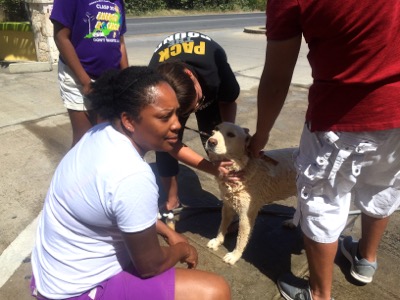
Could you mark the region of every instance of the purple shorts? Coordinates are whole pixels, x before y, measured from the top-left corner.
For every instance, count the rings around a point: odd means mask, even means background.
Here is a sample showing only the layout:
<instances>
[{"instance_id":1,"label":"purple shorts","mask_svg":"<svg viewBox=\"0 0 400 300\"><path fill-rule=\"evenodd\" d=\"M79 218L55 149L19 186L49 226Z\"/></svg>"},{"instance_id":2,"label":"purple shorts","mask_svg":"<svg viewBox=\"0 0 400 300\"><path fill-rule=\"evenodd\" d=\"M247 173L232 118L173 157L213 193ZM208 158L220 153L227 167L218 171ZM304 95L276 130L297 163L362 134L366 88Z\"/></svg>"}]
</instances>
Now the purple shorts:
<instances>
[{"instance_id":1,"label":"purple shorts","mask_svg":"<svg viewBox=\"0 0 400 300\"><path fill-rule=\"evenodd\" d=\"M127 300L134 299L148 299L173 300L175 292L175 268L172 268L157 276L146 279L142 279L135 275L132 269L130 269L121 272L101 283L92 289L79 296L68 298L68 300L86 300L109 299ZM37 294L36 285L33 275L30 286L33 296L40 300L48 300L48 299Z\"/></svg>"}]
</instances>

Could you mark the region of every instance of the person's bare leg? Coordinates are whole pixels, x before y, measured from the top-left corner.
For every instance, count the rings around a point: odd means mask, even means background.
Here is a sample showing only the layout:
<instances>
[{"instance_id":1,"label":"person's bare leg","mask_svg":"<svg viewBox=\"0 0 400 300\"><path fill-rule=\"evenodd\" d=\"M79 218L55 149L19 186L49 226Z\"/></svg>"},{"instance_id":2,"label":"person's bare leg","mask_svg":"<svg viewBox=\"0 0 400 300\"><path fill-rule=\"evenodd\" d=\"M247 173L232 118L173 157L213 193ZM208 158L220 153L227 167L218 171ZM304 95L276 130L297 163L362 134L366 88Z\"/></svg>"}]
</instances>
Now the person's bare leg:
<instances>
[{"instance_id":1,"label":"person's bare leg","mask_svg":"<svg viewBox=\"0 0 400 300\"><path fill-rule=\"evenodd\" d=\"M216 274L198 270L183 269L177 268L175 278L175 300L195 300L199 299L204 300L227 300L231 299L231 293L229 285L224 278Z\"/></svg>"},{"instance_id":2,"label":"person's bare leg","mask_svg":"<svg viewBox=\"0 0 400 300\"><path fill-rule=\"evenodd\" d=\"M309 281L312 293L313 300L327 300L331 299L331 295L333 276L334 261L337 251L338 245L338 241L331 243L318 243L304 236L304 241L307 257L309 268L310 276Z\"/></svg>"},{"instance_id":3,"label":"person's bare leg","mask_svg":"<svg viewBox=\"0 0 400 300\"><path fill-rule=\"evenodd\" d=\"M72 148L81 138L92 126L96 124L96 119L95 114L84 111L80 111L72 110L68 109L68 112L71 123L72 129L73 138L72 143Z\"/></svg>"},{"instance_id":4,"label":"person's bare leg","mask_svg":"<svg viewBox=\"0 0 400 300\"><path fill-rule=\"evenodd\" d=\"M178 184L176 175L171 177L160 177L161 182L165 192L167 196L166 207L167 210L171 210L178 207L180 203L179 204L178 191Z\"/></svg>"},{"instance_id":5,"label":"person's bare leg","mask_svg":"<svg viewBox=\"0 0 400 300\"><path fill-rule=\"evenodd\" d=\"M362 214L362 236L359 242L359 253L361 257L366 259L371 262L375 262L377 255L377 250L384 232L386 228L389 221L389 217L384 218L380 219L375 218Z\"/></svg>"}]
</instances>

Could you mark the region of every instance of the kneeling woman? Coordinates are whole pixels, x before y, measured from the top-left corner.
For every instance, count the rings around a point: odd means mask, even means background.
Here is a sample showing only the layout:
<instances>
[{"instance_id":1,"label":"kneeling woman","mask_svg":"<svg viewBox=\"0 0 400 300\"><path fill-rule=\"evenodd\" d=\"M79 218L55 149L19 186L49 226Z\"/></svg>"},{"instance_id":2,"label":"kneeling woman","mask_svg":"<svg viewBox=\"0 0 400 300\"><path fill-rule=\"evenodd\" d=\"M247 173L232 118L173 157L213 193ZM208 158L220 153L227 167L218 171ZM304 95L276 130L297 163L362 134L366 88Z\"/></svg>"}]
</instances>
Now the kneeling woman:
<instances>
[{"instance_id":1,"label":"kneeling woman","mask_svg":"<svg viewBox=\"0 0 400 300\"><path fill-rule=\"evenodd\" d=\"M40 299L173 299L230 299L230 289L225 280L218 275L193 269L197 264L197 252L183 236L173 231L157 220L158 204L158 189L154 175L150 167L142 158L148 150L170 151L178 139L178 132L181 127L176 114L179 106L175 93L162 77L146 67L130 67L124 70L107 73L96 81L89 96L100 116L107 121L92 128L82 138L64 157L55 171L45 202L37 233L37 241L32 253L33 275L31 285L33 295ZM157 234L164 236L170 246L160 246ZM189 269L173 268L179 262L187 263Z\"/></svg>"}]
</instances>

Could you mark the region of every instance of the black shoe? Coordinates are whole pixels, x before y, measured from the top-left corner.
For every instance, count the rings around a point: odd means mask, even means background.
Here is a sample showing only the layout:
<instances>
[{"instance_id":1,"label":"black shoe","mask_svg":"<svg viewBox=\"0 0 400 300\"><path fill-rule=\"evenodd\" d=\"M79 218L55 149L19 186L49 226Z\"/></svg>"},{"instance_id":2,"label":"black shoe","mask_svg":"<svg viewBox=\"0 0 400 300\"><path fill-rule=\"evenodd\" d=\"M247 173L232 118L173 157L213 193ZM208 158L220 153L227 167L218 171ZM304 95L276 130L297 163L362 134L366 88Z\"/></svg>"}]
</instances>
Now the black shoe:
<instances>
[{"instance_id":1,"label":"black shoe","mask_svg":"<svg viewBox=\"0 0 400 300\"><path fill-rule=\"evenodd\" d=\"M185 206L181 203L179 203L178 207L175 208L171 210L174 215L178 214L183 210Z\"/></svg>"},{"instance_id":2,"label":"black shoe","mask_svg":"<svg viewBox=\"0 0 400 300\"><path fill-rule=\"evenodd\" d=\"M179 214L184 208L185 206L180 203L179 203L178 207L175 208L171 210L167 210L166 205L167 204L163 204L160 208L159 206L159 213L161 216L161 218L165 218L163 217L169 214L169 213L173 213L175 215Z\"/></svg>"}]
</instances>

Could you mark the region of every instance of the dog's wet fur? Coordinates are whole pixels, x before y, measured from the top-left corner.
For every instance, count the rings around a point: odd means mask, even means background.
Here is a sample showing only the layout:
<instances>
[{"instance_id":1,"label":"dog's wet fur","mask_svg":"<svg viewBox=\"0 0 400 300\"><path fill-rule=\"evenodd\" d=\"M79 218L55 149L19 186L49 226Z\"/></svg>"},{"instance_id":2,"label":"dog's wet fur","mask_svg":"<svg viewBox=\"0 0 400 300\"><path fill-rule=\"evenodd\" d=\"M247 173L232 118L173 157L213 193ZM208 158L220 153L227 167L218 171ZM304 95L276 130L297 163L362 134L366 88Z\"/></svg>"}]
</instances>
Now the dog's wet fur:
<instances>
[{"instance_id":1,"label":"dog's wet fur","mask_svg":"<svg viewBox=\"0 0 400 300\"><path fill-rule=\"evenodd\" d=\"M234 265L240 258L247 244L258 213L262 206L269 203L296 195L296 186L295 181L296 173L293 162L293 155L297 148L289 148L265 151L266 159L248 157L247 148L250 137L249 130L229 122L223 122L215 128L213 133L206 143L206 149L211 161L231 160L234 164L229 168L234 171L244 171L243 179L233 183L217 178L223 203L221 223L216 237L208 242L207 247L216 250L223 242L229 226L237 213L239 217L239 226L236 246L234 250L226 254L223 259L227 263Z\"/></svg>"}]
</instances>

